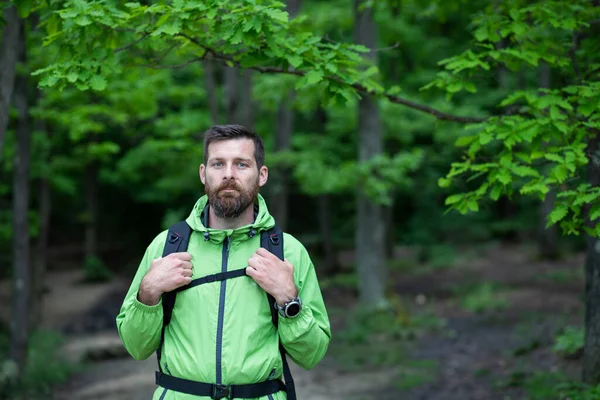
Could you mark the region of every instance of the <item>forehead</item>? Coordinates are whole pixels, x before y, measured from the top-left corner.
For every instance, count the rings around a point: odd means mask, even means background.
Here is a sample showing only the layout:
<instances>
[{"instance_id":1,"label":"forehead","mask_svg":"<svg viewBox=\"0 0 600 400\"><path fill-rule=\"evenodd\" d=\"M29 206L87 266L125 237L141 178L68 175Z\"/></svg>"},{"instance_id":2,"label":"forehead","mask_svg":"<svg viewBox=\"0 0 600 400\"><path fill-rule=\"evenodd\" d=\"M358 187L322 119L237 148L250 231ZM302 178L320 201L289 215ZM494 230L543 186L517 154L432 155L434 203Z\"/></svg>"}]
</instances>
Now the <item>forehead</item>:
<instances>
[{"instance_id":1,"label":"forehead","mask_svg":"<svg viewBox=\"0 0 600 400\"><path fill-rule=\"evenodd\" d=\"M208 159L218 158L222 159L235 158L241 158L254 159L254 142L248 138L242 138L238 139L235 139L216 141L209 144L208 149Z\"/></svg>"}]
</instances>

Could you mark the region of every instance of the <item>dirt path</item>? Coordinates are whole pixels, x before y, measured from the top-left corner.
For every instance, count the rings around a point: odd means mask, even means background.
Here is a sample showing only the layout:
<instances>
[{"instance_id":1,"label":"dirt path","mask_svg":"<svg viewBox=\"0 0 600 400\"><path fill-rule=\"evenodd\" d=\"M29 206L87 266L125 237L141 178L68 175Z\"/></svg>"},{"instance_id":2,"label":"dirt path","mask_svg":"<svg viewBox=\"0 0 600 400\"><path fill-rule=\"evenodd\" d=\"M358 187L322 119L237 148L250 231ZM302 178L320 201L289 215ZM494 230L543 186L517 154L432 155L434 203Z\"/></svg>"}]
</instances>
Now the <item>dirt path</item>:
<instances>
[{"instance_id":1,"label":"dirt path","mask_svg":"<svg viewBox=\"0 0 600 400\"><path fill-rule=\"evenodd\" d=\"M575 272L583 264L581 254L555 263L534 261L526 250L516 247L497 247L473 259L464 260L456 267L421 273L401 271L392 274L395 292L408 302L420 295L427 299L428 309L445 322L444 327L431 332L408 344L411 351L402 356L408 360L433 362L435 367L421 368L427 379L410 385L411 374L402 365L390 363L374 368L346 368L339 352L331 351L315 369L307 371L292 365L299 399L304 400L515 400L526 399L522 384L511 384L515 379L539 371L571 370L577 373L579 362L561 360L551 349L554 336L567 323L581 323L583 305L580 299L582 280ZM68 334L65 352L75 359L84 354L97 361L87 363L85 369L56 391L57 400L146 400L151 398L155 388L153 379L156 362L154 355L145 361L135 361L125 353L114 327L114 319L128 284L124 279L101 285L82 285L78 273L51 274L50 281L53 288L46 304L46 326L60 329ZM483 282L491 282L501 287L500 294L507 306L497 311L476 313L467 311L461 303L468 291ZM354 289L326 289L326 302L332 309L331 317L334 327L334 340L341 341L343 322L337 309L340 305L355 301ZM342 354L350 354L359 350L351 345L342 346ZM423 312L422 306L415 306L409 312L416 316ZM386 351L392 353L397 350L391 344Z\"/></svg>"},{"instance_id":2,"label":"dirt path","mask_svg":"<svg viewBox=\"0 0 600 400\"><path fill-rule=\"evenodd\" d=\"M114 320L122 301L128 282L118 279L108 283L91 286L80 284L80 277L77 272L50 277L51 283L56 285L47 302L46 326L61 330L68 333L64 351L71 360L87 360L82 371L74 375L70 381L56 390L55 396L57 400L144 400L151 399L156 387L154 383L154 372L156 368L156 357L152 356L144 361L136 361L128 355L122 345L114 326ZM395 371L375 371L348 374L338 370L334 361L327 357L313 370L307 371L290 363L296 385L298 398L303 400L370 399L374 392L391 385L391 381L397 377Z\"/></svg>"}]
</instances>

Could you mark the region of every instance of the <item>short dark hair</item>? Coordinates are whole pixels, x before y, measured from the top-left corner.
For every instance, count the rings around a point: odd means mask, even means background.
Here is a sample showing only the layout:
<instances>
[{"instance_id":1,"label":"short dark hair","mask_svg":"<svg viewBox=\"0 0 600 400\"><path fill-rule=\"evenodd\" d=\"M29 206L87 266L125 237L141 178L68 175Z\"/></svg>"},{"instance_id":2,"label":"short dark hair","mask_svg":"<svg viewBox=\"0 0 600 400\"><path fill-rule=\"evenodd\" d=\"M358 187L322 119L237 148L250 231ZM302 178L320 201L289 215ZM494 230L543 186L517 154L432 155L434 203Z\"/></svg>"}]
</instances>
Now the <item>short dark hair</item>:
<instances>
[{"instance_id":1,"label":"short dark hair","mask_svg":"<svg viewBox=\"0 0 600 400\"><path fill-rule=\"evenodd\" d=\"M253 140L254 145L254 155L258 170L264 165L265 159L265 153L263 140L258 134L243 126L231 124L232 125L215 125L208 129L204 134L204 163L206 166L208 159L208 148L211 143L219 141L245 138Z\"/></svg>"}]
</instances>

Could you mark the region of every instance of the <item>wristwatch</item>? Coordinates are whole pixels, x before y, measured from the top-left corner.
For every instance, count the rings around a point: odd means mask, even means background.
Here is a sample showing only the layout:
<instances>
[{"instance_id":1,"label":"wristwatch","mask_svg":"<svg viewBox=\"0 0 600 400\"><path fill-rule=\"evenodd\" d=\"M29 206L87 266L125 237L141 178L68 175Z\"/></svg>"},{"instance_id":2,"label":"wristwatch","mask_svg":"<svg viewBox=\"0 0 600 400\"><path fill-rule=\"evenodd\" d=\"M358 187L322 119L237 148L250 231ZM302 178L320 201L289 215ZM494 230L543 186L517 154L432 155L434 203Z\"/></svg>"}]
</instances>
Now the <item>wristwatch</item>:
<instances>
[{"instance_id":1,"label":"wristwatch","mask_svg":"<svg viewBox=\"0 0 600 400\"><path fill-rule=\"evenodd\" d=\"M275 301L274 307L278 309L280 315L285 318L295 318L300 312L302 308L302 303L301 298L297 297L281 306Z\"/></svg>"}]
</instances>

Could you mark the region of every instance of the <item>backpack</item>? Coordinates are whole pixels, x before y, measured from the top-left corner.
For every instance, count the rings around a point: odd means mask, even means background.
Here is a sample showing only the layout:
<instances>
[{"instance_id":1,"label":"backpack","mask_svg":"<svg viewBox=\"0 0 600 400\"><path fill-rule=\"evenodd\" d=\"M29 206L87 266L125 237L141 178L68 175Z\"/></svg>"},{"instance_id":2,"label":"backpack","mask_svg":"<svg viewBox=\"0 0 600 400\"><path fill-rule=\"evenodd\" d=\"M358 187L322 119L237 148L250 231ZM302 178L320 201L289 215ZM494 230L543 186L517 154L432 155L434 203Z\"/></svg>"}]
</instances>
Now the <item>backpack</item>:
<instances>
[{"instance_id":1,"label":"backpack","mask_svg":"<svg viewBox=\"0 0 600 400\"><path fill-rule=\"evenodd\" d=\"M295 387L287 360L284 346L279 340L279 348L283 364L283 373L285 380L285 386L280 381L268 381L251 385L234 385L230 387L225 385L207 384L172 377L163 373L160 361L166 326L170 323L176 298L178 292L206 283L220 281L245 276L245 268L215 274L195 279L187 285L162 295L163 319L160 342L156 352L159 370L156 374L157 383L164 387L171 385L176 390L192 394L207 395L196 390L192 392L192 386L201 387L207 385L204 391L208 393L214 399L241 397L260 397L282 389L286 391L288 400L296 400ZM163 257L176 252L183 252L187 250L192 230L186 221L181 221L171 227L168 232L163 251ZM284 261L283 248L283 233L277 226L261 232L260 245L275 255L280 259ZM277 330L278 327L278 311L275 306L275 300L270 294L266 293L269 308L271 312L272 322ZM245 387L255 386L253 389ZM271 384L277 382L279 385Z\"/></svg>"}]
</instances>

